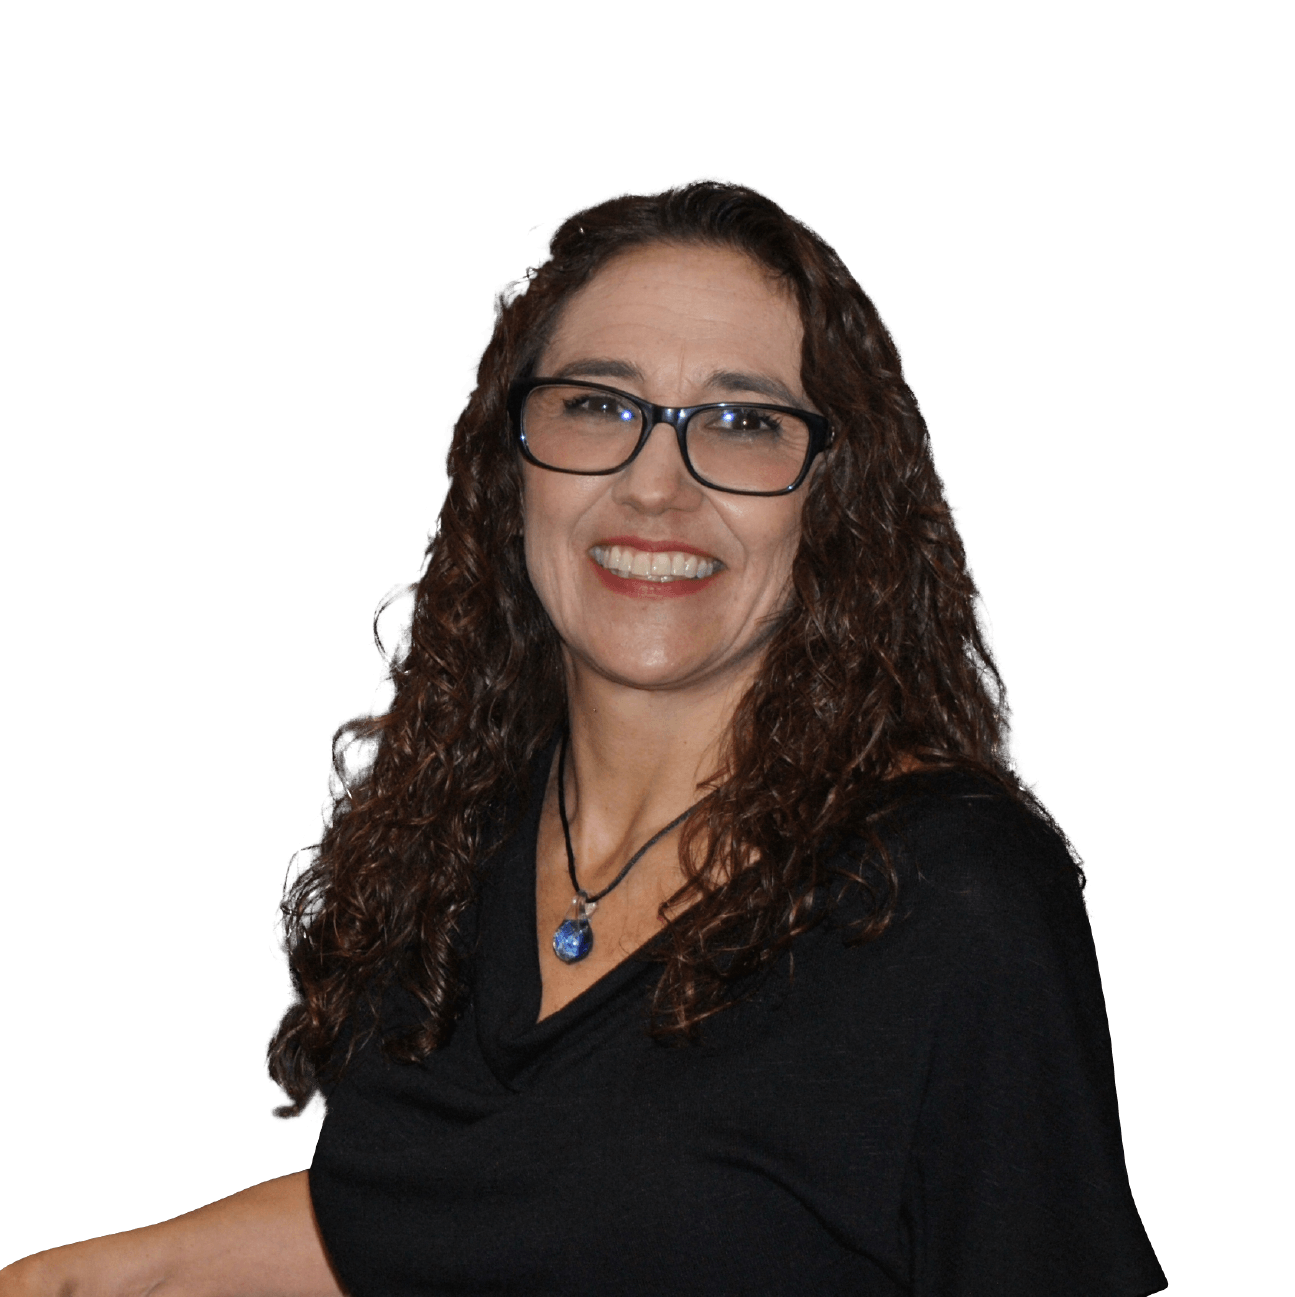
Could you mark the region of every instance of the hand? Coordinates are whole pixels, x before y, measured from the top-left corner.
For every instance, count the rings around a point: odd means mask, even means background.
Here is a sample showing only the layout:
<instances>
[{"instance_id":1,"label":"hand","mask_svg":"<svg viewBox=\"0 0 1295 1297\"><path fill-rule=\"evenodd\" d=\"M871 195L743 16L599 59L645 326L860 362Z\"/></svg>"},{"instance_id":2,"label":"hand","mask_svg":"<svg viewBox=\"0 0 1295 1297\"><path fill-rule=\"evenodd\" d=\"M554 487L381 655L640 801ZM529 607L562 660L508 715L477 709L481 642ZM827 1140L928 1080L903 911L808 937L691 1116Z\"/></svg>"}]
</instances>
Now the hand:
<instances>
[{"instance_id":1,"label":"hand","mask_svg":"<svg viewBox=\"0 0 1295 1297\"><path fill-rule=\"evenodd\" d=\"M20 1259L0 1270L0 1297L97 1297L127 1290L112 1287L111 1266L106 1272L102 1263L105 1259L96 1244L108 1243L111 1239L101 1239L55 1248ZM96 1284L96 1272L101 1278Z\"/></svg>"},{"instance_id":2,"label":"hand","mask_svg":"<svg viewBox=\"0 0 1295 1297\"><path fill-rule=\"evenodd\" d=\"M169 1286L175 1268L166 1254L167 1237L174 1235L176 1222L190 1220L199 1213L159 1225L58 1247L26 1257L0 1270L0 1297L135 1297L143 1293L184 1292L185 1288Z\"/></svg>"},{"instance_id":3,"label":"hand","mask_svg":"<svg viewBox=\"0 0 1295 1297\"><path fill-rule=\"evenodd\" d=\"M211 1297L343 1297L316 1228L306 1171L256 1186L168 1222L37 1253L0 1270L0 1297Z\"/></svg>"},{"instance_id":4,"label":"hand","mask_svg":"<svg viewBox=\"0 0 1295 1297\"><path fill-rule=\"evenodd\" d=\"M43 1272L42 1258L48 1254L38 1254L21 1259L0 1270L0 1297L62 1297L56 1281L51 1282Z\"/></svg>"}]
</instances>

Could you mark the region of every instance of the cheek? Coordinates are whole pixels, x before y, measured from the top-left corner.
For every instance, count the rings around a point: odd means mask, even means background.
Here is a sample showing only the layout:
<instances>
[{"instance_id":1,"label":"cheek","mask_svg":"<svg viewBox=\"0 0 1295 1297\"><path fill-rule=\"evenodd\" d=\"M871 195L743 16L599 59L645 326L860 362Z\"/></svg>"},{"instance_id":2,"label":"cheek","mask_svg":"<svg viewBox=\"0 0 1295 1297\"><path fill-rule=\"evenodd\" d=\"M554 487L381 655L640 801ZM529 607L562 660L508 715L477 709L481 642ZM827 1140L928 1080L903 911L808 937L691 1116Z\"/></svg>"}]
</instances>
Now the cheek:
<instances>
[{"instance_id":1,"label":"cheek","mask_svg":"<svg viewBox=\"0 0 1295 1297\"><path fill-rule=\"evenodd\" d=\"M523 475L523 494L522 506L524 546L528 574L541 599L552 612L551 601L558 595L564 572L570 571L574 558L575 530L587 507L582 482L559 474L547 473L527 465Z\"/></svg>"},{"instance_id":2,"label":"cheek","mask_svg":"<svg viewBox=\"0 0 1295 1297\"><path fill-rule=\"evenodd\" d=\"M749 500L735 510L730 525L734 533L742 542L749 562L754 570L763 574L769 583L781 587L789 578L800 540L803 499L801 491L793 497Z\"/></svg>"},{"instance_id":3,"label":"cheek","mask_svg":"<svg viewBox=\"0 0 1295 1297\"><path fill-rule=\"evenodd\" d=\"M554 539L551 533L552 512L543 508L535 492L529 490L525 493L523 511L524 549L528 574L534 587L547 605L551 591L553 572Z\"/></svg>"}]
</instances>

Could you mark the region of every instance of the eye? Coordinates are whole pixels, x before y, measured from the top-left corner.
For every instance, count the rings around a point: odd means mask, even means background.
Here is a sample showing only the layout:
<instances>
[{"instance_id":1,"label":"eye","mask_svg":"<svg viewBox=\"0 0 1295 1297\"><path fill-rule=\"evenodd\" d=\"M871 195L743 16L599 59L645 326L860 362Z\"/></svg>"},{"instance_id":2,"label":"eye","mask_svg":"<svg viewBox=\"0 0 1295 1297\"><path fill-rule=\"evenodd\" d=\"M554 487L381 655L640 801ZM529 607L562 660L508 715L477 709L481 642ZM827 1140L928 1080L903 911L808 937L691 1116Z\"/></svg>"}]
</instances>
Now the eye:
<instances>
[{"instance_id":1,"label":"eye","mask_svg":"<svg viewBox=\"0 0 1295 1297\"><path fill-rule=\"evenodd\" d=\"M704 426L708 432L746 438L775 439L782 432L782 420L775 412L757 407L730 407L725 409L713 411L706 417Z\"/></svg>"},{"instance_id":2,"label":"eye","mask_svg":"<svg viewBox=\"0 0 1295 1297\"><path fill-rule=\"evenodd\" d=\"M636 410L611 394L598 392L582 392L567 397L563 403L564 412L573 417L601 421L616 421L629 424L639 418Z\"/></svg>"}]
</instances>

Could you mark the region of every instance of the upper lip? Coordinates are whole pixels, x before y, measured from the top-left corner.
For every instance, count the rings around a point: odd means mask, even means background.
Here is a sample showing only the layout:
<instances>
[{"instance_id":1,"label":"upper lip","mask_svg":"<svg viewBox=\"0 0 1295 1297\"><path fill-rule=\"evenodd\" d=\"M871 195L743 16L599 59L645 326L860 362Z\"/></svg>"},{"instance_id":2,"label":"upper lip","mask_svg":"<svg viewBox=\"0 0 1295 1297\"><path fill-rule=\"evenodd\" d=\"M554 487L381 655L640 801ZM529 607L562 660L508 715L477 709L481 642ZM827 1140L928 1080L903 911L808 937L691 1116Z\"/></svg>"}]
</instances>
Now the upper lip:
<instances>
[{"instance_id":1,"label":"upper lip","mask_svg":"<svg viewBox=\"0 0 1295 1297\"><path fill-rule=\"evenodd\" d=\"M661 540L652 540L631 536L615 536L599 540L596 544L601 547L620 546L650 553L667 552L681 552L693 554L703 558L714 558L714 553L684 541L671 539Z\"/></svg>"}]
</instances>

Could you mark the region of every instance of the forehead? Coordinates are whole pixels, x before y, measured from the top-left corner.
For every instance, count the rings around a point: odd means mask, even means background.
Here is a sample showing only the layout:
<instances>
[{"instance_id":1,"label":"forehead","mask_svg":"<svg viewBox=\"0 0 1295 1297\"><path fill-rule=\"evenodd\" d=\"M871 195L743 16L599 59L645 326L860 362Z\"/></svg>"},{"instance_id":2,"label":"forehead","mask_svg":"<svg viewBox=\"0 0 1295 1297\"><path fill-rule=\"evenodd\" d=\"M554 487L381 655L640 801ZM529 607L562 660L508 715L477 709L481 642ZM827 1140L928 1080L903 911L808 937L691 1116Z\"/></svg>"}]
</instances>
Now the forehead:
<instances>
[{"instance_id":1,"label":"forehead","mask_svg":"<svg viewBox=\"0 0 1295 1297\"><path fill-rule=\"evenodd\" d=\"M657 244L620 254L601 269L563 308L541 362L545 371L586 358L629 360L646 372L710 366L759 367L798 388L803 329L797 305L785 286L767 269L737 250L693 245Z\"/></svg>"}]
</instances>

